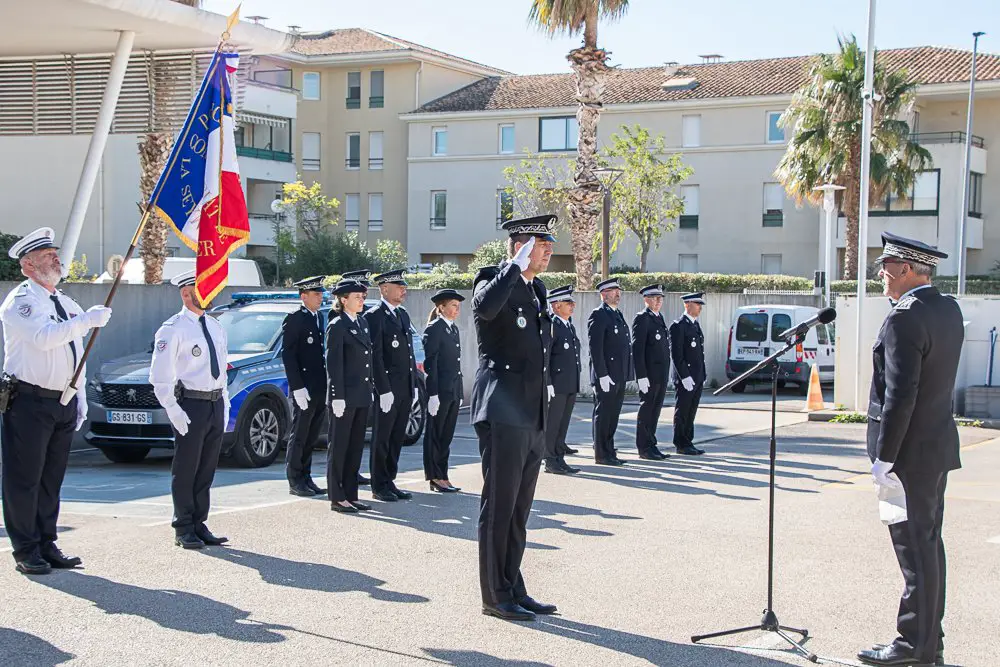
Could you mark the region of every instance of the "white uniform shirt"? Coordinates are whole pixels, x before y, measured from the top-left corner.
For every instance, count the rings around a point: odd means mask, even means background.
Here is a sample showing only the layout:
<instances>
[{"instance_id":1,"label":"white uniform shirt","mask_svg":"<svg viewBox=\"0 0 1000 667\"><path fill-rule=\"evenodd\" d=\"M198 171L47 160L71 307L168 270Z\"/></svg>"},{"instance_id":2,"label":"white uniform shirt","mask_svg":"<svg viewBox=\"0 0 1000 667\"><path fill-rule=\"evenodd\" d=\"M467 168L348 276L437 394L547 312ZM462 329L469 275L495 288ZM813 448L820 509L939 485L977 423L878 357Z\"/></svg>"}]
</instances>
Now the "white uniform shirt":
<instances>
[{"instance_id":1,"label":"white uniform shirt","mask_svg":"<svg viewBox=\"0 0 1000 667\"><path fill-rule=\"evenodd\" d=\"M0 307L0 314L4 335L4 370L24 382L47 389L59 391L66 389L75 371L74 357L69 342L73 341L76 347L76 360L81 359L84 348L83 338L90 329L78 318L84 311L73 299L58 290L54 293L70 319L60 322L50 291L29 279L10 291ZM86 379L85 366L80 378Z\"/></svg>"},{"instance_id":2,"label":"white uniform shirt","mask_svg":"<svg viewBox=\"0 0 1000 667\"><path fill-rule=\"evenodd\" d=\"M216 319L209 315L204 316L216 350L220 373L217 379L212 377L207 341L197 315L186 307L165 321L156 334L150 372L150 380L159 403L165 408L178 405L174 392L177 382L182 383L185 388L197 391L222 390L228 413L229 401L226 372L228 341L225 331Z\"/></svg>"}]
</instances>

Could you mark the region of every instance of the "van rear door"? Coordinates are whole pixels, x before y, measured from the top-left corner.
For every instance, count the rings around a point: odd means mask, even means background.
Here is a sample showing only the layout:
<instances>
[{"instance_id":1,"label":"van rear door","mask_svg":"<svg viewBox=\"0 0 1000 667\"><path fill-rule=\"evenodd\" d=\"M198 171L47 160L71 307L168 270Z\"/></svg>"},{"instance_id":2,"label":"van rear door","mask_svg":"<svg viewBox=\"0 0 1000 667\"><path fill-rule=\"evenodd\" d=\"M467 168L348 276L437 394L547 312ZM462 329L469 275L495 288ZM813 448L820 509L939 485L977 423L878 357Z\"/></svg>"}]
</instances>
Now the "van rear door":
<instances>
[{"instance_id":1,"label":"van rear door","mask_svg":"<svg viewBox=\"0 0 1000 667\"><path fill-rule=\"evenodd\" d=\"M762 309L755 312L744 312L739 315L735 326L732 353L732 360L757 362L763 360L767 354L767 342L769 327L769 318L766 310Z\"/></svg>"}]
</instances>

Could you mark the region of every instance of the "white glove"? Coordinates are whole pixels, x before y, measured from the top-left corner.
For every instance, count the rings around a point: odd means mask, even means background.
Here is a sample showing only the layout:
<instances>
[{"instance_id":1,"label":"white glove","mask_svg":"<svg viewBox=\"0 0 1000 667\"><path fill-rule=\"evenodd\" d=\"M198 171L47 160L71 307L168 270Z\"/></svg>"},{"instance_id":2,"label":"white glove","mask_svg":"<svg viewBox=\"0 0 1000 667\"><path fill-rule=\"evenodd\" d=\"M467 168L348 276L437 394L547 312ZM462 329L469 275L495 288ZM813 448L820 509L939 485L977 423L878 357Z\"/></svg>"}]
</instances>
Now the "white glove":
<instances>
[{"instance_id":1,"label":"white glove","mask_svg":"<svg viewBox=\"0 0 1000 667\"><path fill-rule=\"evenodd\" d=\"M346 401L341 399L333 399L331 402L331 408L333 413L335 417L339 418L343 416L345 412L346 408Z\"/></svg>"},{"instance_id":2,"label":"white glove","mask_svg":"<svg viewBox=\"0 0 1000 667\"><path fill-rule=\"evenodd\" d=\"M188 426L191 422L187 414L180 406L175 404L171 407L166 408L167 415L174 428L181 437L188 433Z\"/></svg>"},{"instance_id":3,"label":"white glove","mask_svg":"<svg viewBox=\"0 0 1000 667\"><path fill-rule=\"evenodd\" d=\"M549 384L547 388L548 392L548 396L550 400L555 397L555 393L554 386L550 385Z\"/></svg>"},{"instance_id":4,"label":"white glove","mask_svg":"<svg viewBox=\"0 0 1000 667\"><path fill-rule=\"evenodd\" d=\"M428 413L432 416L436 416L439 410L440 405L440 401L438 396L434 395L429 397L428 404Z\"/></svg>"},{"instance_id":5,"label":"white glove","mask_svg":"<svg viewBox=\"0 0 1000 667\"><path fill-rule=\"evenodd\" d=\"M637 382L640 393L647 393L649 390L650 384L647 378L638 378Z\"/></svg>"},{"instance_id":6,"label":"white glove","mask_svg":"<svg viewBox=\"0 0 1000 667\"><path fill-rule=\"evenodd\" d=\"M293 399L300 409L304 411L308 409L308 404L310 399L308 391L306 388L301 388L293 391Z\"/></svg>"},{"instance_id":7,"label":"white glove","mask_svg":"<svg viewBox=\"0 0 1000 667\"><path fill-rule=\"evenodd\" d=\"M394 397L391 391L380 395L379 399L380 403L380 408L383 413L388 413L391 409L394 401Z\"/></svg>"},{"instance_id":8,"label":"white glove","mask_svg":"<svg viewBox=\"0 0 1000 667\"><path fill-rule=\"evenodd\" d=\"M230 418L231 410L231 404L229 401L225 401L224 411L223 432L228 428Z\"/></svg>"},{"instance_id":9,"label":"white glove","mask_svg":"<svg viewBox=\"0 0 1000 667\"><path fill-rule=\"evenodd\" d=\"M890 472L894 464L881 461L877 459L872 465L871 471L875 484L879 487L883 487L888 489L901 488L902 486L896 474Z\"/></svg>"},{"instance_id":10,"label":"white glove","mask_svg":"<svg viewBox=\"0 0 1000 667\"><path fill-rule=\"evenodd\" d=\"M681 380L682 385L686 391L693 391L695 384L692 378L686 377Z\"/></svg>"},{"instance_id":11,"label":"white glove","mask_svg":"<svg viewBox=\"0 0 1000 667\"><path fill-rule=\"evenodd\" d=\"M611 385L612 386L616 384L613 381L609 376L604 376L599 378L599 382L601 389L604 393L609 393Z\"/></svg>"},{"instance_id":12,"label":"white glove","mask_svg":"<svg viewBox=\"0 0 1000 667\"><path fill-rule=\"evenodd\" d=\"M75 431L80 431L86 420L87 419L89 406L88 403L83 396L78 395L77 399L78 417Z\"/></svg>"},{"instance_id":13,"label":"white glove","mask_svg":"<svg viewBox=\"0 0 1000 667\"><path fill-rule=\"evenodd\" d=\"M526 270L530 262L530 255L535 243L535 237L531 236L528 241L520 248L513 259L513 262L519 266L522 271Z\"/></svg>"},{"instance_id":14,"label":"white glove","mask_svg":"<svg viewBox=\"0 0 1000 667\"><path fill-rule=\"evenodd\" d=\"M99 305L95 305L88 309L82 316L88 328L100 328L105 326L109 321L112 313L112 309Z\"/></svg>"}]
</instances>

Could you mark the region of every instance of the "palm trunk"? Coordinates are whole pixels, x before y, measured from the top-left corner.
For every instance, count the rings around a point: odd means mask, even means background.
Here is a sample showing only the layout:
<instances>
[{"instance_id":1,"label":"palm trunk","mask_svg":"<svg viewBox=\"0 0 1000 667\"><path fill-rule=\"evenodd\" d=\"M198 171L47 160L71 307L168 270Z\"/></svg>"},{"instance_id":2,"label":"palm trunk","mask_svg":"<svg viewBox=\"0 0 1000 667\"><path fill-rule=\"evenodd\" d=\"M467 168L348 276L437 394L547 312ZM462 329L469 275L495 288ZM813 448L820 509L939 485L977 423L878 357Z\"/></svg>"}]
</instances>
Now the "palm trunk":
<instances>
[{"instance_id":1,"label":"palm trunk","mask_svg":"<svg viewBox=\"0 0 1000 667\"><path fill-rule=\"evenodd\" d=\"M140 180L140 191L143 207L145 207L160 175L164 169L172 147L173 137L169 132L147 134L139 143L139 151L141 175ZM158 284L162 282L163 267L166 257L166 245L168 233L167 223L154 211L148 219L142 233L139 254L144 263L145 284Z\"/></svg>"},{"instance_id":2,"label":"palm trunk","mask_svg":"<svg viewBox=\"0 0 1000 667\"><path fill-rule=\"evenodd\" d=\"M845 189L843 193L843 209L846 217L845 244L844 279L851 280L857 277L859 250L858 239L860 211L860 157L858 149L852 148L848 164L843 177ZM865 257L867 257L867 247L865 247Z\"/></svg>"}]
</instances>

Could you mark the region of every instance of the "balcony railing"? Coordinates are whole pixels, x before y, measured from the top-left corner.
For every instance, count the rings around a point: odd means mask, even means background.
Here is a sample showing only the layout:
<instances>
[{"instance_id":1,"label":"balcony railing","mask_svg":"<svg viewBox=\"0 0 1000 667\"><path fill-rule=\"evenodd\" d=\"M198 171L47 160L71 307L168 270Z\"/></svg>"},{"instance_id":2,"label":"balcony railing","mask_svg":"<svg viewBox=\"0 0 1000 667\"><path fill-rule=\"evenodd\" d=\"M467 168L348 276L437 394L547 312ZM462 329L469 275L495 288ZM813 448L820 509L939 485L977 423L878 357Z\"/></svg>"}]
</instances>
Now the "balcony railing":
<instances>
[{"instance_id":1,"label":"balcony railing","mask_svg":"<svg viewBox=\"0 0 1000 667\"><path fill-rule=\"evenodd\" d=\"M292 91L296 90L293 85L293 77L292 70L288 69L276 69L272 70L261 70L253 72L251 78L253 82L259 83Z\"/></svg>"},{"instance_id":2,"label":"balcony railing","mask_svg":"<svg viewBox=\"0 0 1000 667\"><path fill-rule=\"evenodd\" d=\"M321 169L321 163L320 158L302 158L302 166L304 170L316 171Z\"/></svg>"},{"instance_id":3,"label":"balcony railing","mask_svg":"<svg viewBox=\"0 0 1000 667\"><path fill-rule=\"evenodd\" d=\"M378 170L383 169L383 162L384 162L383 158L369 158L369 169Z\"/></svg>"},{"instance_id":4,"label":"balcony railing","mask_svg":"<svg viewBox=\"0 0 1000 667\"><path fill-rule=\"evenodd\" d=\"M699 225L698 215L681 215L679 218L679 228L684 229L697 229Z\"/></svg>"},{"instance_id":5,"label":"balcony railing","mask_svg":"<svg viewBox=\"0 0 1000 667\"><path fill-rule=\"evenodd\" d=\"M769 211L763 213L762 222L764 227L781 227L783 224L783 211Z\"/></svg>"},{"instance_id":6,"label":"balcony railing","mask_svg":"<svg viewBox=\"0 0 1000 667\"><path fill-rule=\"evenodd\" d=\"M368 231L383 231L383 219L368 219Z\"/></svg>"},{"instance_id":7,"label":"balcony railing","mask_svg":"<svg viewBox=\"0 0 1000 667\"><path fill-rule=\"evenodd\" d=\"M359 96L358 98L348 97L346 100L346 109L359 109L361 101Z\"/></svg>"},{"instance_id":8,"label":"balcony railing","mask_svg":"<svg viewBox=\"0 0 1000 667\"><path fill-rule=\"evenodd\" d=\"M384 108L384 97L380 96L371 96L369 99L369 108Z\"/></svg>"},{"instance_id":9,"label":"balcony railing","mask_svg":"<svg viewBox=\"0 0 1000 667\"><path fill-rule=\"evenodd\" d=\"M446 228L446 218L430 217L430 229L438 229L438 230Z\"/></svg>"},{"instance_id":10,"label":"balcony railing","mask_svg":"<svg viewBox=\"0 0 1000 667\"><path fill-rule=\"evenodd\" d=\"M962 144L966 143L966 133L963 131L950 131L946 132L930 132L913 134L910 136L911 140L919 144L939 144L958 143ZM972 145L979 148L985 148L983 137L972 135Z\"/></svg>"},{"instance_id":11,"label":"balcony railing","mask_svg":"<svg viewBox=\"0 0 1000 667\"><path fill-rule=\"evenodd\" d=\"M360 231L360 219L345 219L345 229L352 231Z\"/></svg>"},{"instance_id":12,"label":"balcony railing","mask_svg":"<svg viewBox=\"0 0 1000 667\"><path fill-rule=\"evenodd\" d=\"M293 156L291 152L279 151L254 147L237 145L236 149L237 155L246 157L290 163L293 162Z\"/></svg>"},{"instance_id":13,"label":"balcony railing","mask_svg":"<svg viewBox=\"0 0 1000 667\"><path fill-rule=\"evenodd\" d=\"M254 221L272 223L284 219L284 214L264 213L249 213L248 217L250 221Z\"/></svg>"},{"instance_id":14,"label":"balcony railing","mask_svg":"<svg viewBox=\"0 0 1000 667\"><path fill-rule=\"evenodd\" d=\"M345 168L350 169L360 169L360 158L345 158Z\"/></svg>"}]
</instances>

